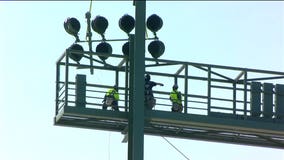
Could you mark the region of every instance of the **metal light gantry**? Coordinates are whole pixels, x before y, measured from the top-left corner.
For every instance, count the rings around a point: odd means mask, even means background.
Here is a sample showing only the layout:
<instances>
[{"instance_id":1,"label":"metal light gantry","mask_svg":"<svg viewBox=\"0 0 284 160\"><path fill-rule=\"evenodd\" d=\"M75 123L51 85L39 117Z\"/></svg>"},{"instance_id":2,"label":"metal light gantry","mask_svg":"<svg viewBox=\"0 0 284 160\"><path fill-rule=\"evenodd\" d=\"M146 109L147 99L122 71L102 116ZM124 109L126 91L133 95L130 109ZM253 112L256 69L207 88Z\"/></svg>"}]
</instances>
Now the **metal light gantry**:
<instances>
[{"instance_id":1,"label":"metal light gantry","mask_svg":"<svg viewBox=\"0 0 284 160\"><path fill-rule=\"evenodd\" d=\"M148 58L145 58L146 66L146 73L162 78L169 77L178 82L183 81L184 99L184 109L183 113L175 113L170 111L170 101L168 100L169 92L155 90L154 93L157 100L157 105L153 111L149 110L145 110L144 133L148 134L168 136L184 138L233 143L280 148L284 148L284 132L283 107L284 103L276 107L276 102L271 106L273 110L271 117L264 117L264 103L259 104L262 110L259 116L253 116L254 110L251 103L252 91L251 85L256 82L267 84L276 80L284 81L284 72L279 72L251 69L196 63ZM129 109L133 106L129 92L133 89L129 84L128 77L131 71L126 57L122 55L116 54L111 55L110 60L115 59L120 59L120 64L113 66L93 62L98 65L91 66L87 63L78 64L68 60L68 54L73 53L97 56L101 54L90 52L78 52L70 50L66 51L57 63L57 80L56 113L55 124L58 125L107 130L117 131L127 135L129 128L128 126L130 115ZM121 79L127 83L119 85L119 91L123 99L119 102L120 112L108 111L102 110L100 101L102 100L104 94L101 89L112 87L102 84L94 84L86 83L80 86L85 89L85 97L82 97L85 106L76 105L76 100L81 94L75 95L76 88L79 89L77 80L71 80L70 74L71 69L79 71L89 69L99 70L113 71L117 82ZM195 94L190 91L190 83L199 82L202 89L206 84L206 94ZM232 94L220 95L215 92L216 88ZM172 73L162 68L167 67L178 68ZM227 74L232 72L239 73L236 77L230 77ZM283 99L283 95L276 95L275 91L270 95L275 98L277 96ZM263 88L260 92L263 99L265 95ZM151 68L158 68L159 72L151 70ZM190 71L195 69L200 71L195 73ZM124 73L124 76L118 76L120 73ZM138 116L144 115L140 112ZM144 100L140 98L143 104Z\"/></svg>"},{"instance_id":2,"label":"metal light gantry","mask_svg":"<svg viewBox=\"0 0 284 160\"><path fill-rule=\"evenodd\" d=\"M110 55L108 61L121 61L116 65L99 61L92 57L100 56L104 54L87 51L76 51L67 49L57 62L56 77L56 94L55 125L94 129L115 131L128 135L128 160L143 160L144 134L211 141L278 148L284 148L284 96L283 85L274 83L284 83L284 72L271 71L187 62L149 58L145 58L145 1L136 1L136 18L135 34L130 36L130 53L129 58L119 53ZM166 91L153 90L158 103L152 111L144 108L144 73L148 73L161 79L170 78L175 83L179 83L183 91L183 99L184 109L182 113L175 113L170 111L171 104L169 100L170 88ZM86 76L96 76L96 70L101 70L113 72L116 84L122 81L126 83L118 85L121 98L119 102L120 111L102 110L101 103L105 90L111 86L106 84L88 83ZM79 64L74 62L70 58L70 54L81 54L88 61L83 61ZM190 89L200 87L205 93L195 93ZM253 87L255 83L260 84L256 95ZM264 87L268 85L272 90L267 91ZM85 70L90 70L91 74L86 74ZM191 86L192 82L200 86ZM277 87L281 89L276 92ZM261 97L263 101L259 102ZM270 100L274 99L274 103Z\"/></svg>"}]
</instances>

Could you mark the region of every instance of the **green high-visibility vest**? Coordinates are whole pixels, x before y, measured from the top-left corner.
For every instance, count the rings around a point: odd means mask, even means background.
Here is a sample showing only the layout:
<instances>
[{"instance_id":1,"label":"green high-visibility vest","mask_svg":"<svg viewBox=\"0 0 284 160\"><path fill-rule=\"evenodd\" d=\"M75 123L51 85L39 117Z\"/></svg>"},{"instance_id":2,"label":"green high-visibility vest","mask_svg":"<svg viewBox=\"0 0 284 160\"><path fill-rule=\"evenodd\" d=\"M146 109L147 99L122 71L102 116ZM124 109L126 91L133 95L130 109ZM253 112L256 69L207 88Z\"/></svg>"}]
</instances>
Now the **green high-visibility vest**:
<instances>
[{"instance_id":1,"label":"green high-visibility vest","mask_svg":"<svg viewBox=\"0 0 284 160\"><path fill-rule=\"evenodd\" d=\"M178 90L173 90L170 94L170 98L172 102L180 104L182 104L182 97L181 92L177 91Z\"/></svg>"},{"instance_id":2,"label":"green high-visibility vest","mask_svg":"<svg viewBox=\"0 0 284 160\"><path fill-rule=\"evenodd\" d=\"M113 96L115 100L119 100L119 96L118 92L114 89L109 89L106 94L106 96Z\"/></svg>"}]
</instances>

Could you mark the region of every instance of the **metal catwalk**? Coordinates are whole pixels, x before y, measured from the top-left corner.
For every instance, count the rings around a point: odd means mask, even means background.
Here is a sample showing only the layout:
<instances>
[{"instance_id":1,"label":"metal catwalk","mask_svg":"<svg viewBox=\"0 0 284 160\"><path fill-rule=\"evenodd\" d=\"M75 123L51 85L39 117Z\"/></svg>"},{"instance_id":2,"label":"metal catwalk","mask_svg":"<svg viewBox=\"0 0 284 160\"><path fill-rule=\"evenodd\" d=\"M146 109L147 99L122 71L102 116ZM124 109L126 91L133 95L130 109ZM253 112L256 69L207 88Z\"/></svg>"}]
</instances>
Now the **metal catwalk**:
<instances>
[{"instance_id":1,"label":"metal catwalk","mask_svg":"<svg viewBox=\"0 0 284 160\"><path fill-rule=\"evenodd\" d=\"M154 88L154 93L157 103L155 107L151 110L145 110L144 116L145 121L144 130L145 134L210 141L241 144L277 148L284 148L284 72L271 71L215 65L149 58L145 58L146 73L150 74L153 79L166 83L165 87L158 87ZM107 61L98 60L96 56L101 56L104 54L84 51L76 51L67 49L57 62L56 77L56 95L55 116L54 121L55 125L104 130L116 131L124 134L128 134L129 110L130 106L129 95L131 88L129 88L130 70L127 56L116 54L110 55ZM118 85L120 98L119 103L119 111L106 110L102 110L102 101L106 90L114 84ZM182 103L184 107L182 113L171 112L171 103L169 99L172 84L179 84L179 89L182 93L183 99ZM78 63L70 59L70 55L75 55L78 54L82 55L83 59Z\"/></svg>"}]
</instances>

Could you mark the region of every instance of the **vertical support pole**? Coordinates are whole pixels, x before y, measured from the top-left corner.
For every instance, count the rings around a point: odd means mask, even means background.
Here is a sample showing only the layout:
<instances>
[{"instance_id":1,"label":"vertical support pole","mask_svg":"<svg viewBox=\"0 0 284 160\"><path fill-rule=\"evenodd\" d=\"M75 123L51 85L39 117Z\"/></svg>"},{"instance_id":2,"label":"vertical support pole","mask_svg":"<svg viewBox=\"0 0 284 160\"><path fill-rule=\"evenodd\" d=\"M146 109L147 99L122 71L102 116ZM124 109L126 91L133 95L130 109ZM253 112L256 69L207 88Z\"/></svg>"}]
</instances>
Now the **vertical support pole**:
<instances>
[{"instance_id":1,"label":"vertical support pole","mask_svg":"<svg viewBox=\"0 0 284 160\"><path fill-rule=\"evenodd\" d=\"M247 117L247 91L248 93L247 88L247 72L245 69L244 74L244 102L243 100L244 104L244 116Z\"/></svg>"},{"instance_id":2,"label":"vertical support pole","mask_svg":"<svg viewBox=\"0 0 284 160\"><path fill-rule=\"evenodd\" d=\"M208 79L207 94L207 115L209 115L211 111L211 68L209 65L208 70Z\"/></svg>"},{"instance_id":3,"label":"vertical support pole","mask_svg":"<svg viewBox=\"0 0 284 160\"><path fill-rule=\"evenodd\" d=\"M136 21L135 26L134 49L134 53L130 53L130 67L132 71L130 71L130 85L131 83L130 90L131 88L130 96L131 104L129 110L129 127L128 156L128 160L144 160L144 86L145 82L144 78L145 68L145 28L146 4L146 0L136 0L135 3L135 17ZM133 39L133 35L131 35L131 39Z\"/></svg>"},{"instance_id":4,"label":"vertical support pole","mask_svg":"<svg viewBox=\"0 0 284 160\"><path fill-rule=\"evenodd\" d=\"M134 36L132 33L129 38L130 40L129 48L130 46L129 55L129 64L130 62L129 68L130 66L129 73L129 82L130 80L129 87L129 106L128 123L128 160L132 160L133 154L133 127L136 127L134 126L133 125L133 108L134 104L133 97L134 99L133 95L134 91L133 84L132 82L134 81L134 65L130 64L133 63L134 45Z\"/></svg>"},{"instance_id":5,"label":"vertical support pole","mask_svg":"<svg viewBox=\"0 0 284 160\"><path fill-rule=\"evenodd\" d=\"M58 109L59 107L58 108L59 102L59 92L60 84L59 86L60 81L59 77L60 79L60 69L59 62L57 62L56 67L56 96L55 103L56 101L55 111L55 115L59 114L58 113Z\"/></svg>"},{"instance_id":6,"label":"vertical support pole","mask_svg":"<svg viewBox=\"0 0 284 160\"><path fill-rule=\"evenodd\" d=\"M236 83L237 82L233 81L233 114L236 115Z\"/></svg>"},{"instance_id":7,"label":"vertical support pole","mask_svg":"<svg viewBox=\"0 0 284 160\"><path fill-rule=\"evenodd\" d=\"M174 84L178 84L176 75L174 78Z\"/></svg>"},{"instance_id":8,"label":"vertical support pole","mask_svg":"<svg viewBox=\"0 0 284 160\"><path fill-rule=\"evenodd\" d=\"M66 50L65 55L66 59L65 60L65 83L64 81L65 85L65 103L64 108L68 106L68 88L69 74L69 52L70 51Z\"/></svg>"},{"instance_id":9,"label":"vertical support pole","mask_svg":"<svg viewBox=\"0 0 284 160\"><path fill-rule=\"evenodd\" d=\"M184 100L184 113L186 113L187 115L188 111L188 65L185 65L185 80L184 84L185 82L185 86L184 95L185 93Z\"/></svg>"},{"instance_id":10,"label":"vertical support pole","mask_svg":"<svg viewBox=\"0 0 284 160\"><path fill-rule=\"evenodd\" d=\"M125 108L125 112L129 111L128 110L128 105L129 89L129 83L128 85L129 81L129 61L127 57L126 61L125 70L125 106L124 104ZM131 51L131 47L129 45L129 53L133 53L133 51Z\"/></svg>"},{"instance_id":11,"label":"vertical support pole","mask_svg":"<svg viewBox=\"0 0 284 160\"><path fill-rule=\"evenodd\" d=\"M119 71L117 69L115 72L115 84L118 88L119 84ZM119 87L117 91L118 93L119 91ZM119 109L119 104L118 106ZM119 103L119 101L117 102Z\"/></svg>"},{"instance_id":12,"label":"vertical support pole","mask_svg":"<svg viewBox=\"0 0 284 160\"><path fill-rule=\"evenodd\" d=\"M119 83L119 71L117 69L115 72L115 85L117 85L118 87Z\"/></svg>"}]
</instances>

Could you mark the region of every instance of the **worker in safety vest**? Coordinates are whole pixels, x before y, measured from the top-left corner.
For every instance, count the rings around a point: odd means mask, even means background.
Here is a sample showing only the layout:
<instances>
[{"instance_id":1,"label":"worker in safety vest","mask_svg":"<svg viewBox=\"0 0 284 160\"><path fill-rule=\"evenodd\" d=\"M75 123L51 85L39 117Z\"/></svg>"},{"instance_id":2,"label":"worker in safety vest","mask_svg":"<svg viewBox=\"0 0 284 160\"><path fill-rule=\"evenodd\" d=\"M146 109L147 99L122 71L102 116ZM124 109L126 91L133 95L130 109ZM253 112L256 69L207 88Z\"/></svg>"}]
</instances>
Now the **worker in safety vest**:
<instances>
[{"instance_id":1,"label":"worker in safety vest","mask_svg":"<svg viewBox=\"0 0 284 160\"><path fill-rule=\"evenodd\" d=\"M156 82L152 81L150 81L151 78L149 74L146 74L145 77L145 91L144 89L145 101L144 99L145 103L145 106L149 108L150 109L151 109L155 106L156 102L156 100L154 98L152 88L157 85L163 86L163 84L161 83Z\"/></svg>"},{"instance_id":2,"label":"worker in safety vest","mask_svg":"<svg viewBox=\"0 0 284 160\"><path fill-rule=\"evenodd\" d=\"M118 92L118 88L116 84L115 86L107 91L104 97L103 104L103 109L107 109L108 106L112 106L112 109L118 111L119 111L118 104L119 96Z\"/></svg>"},{"instance_id":3,"label":"worker in safety vest","mask_svg":"<svg viewBox=\"0 0 284 160\"><path fill-rule=\"evenodd\" d=\"M182 112L183 108L182 103L182 96L180 91L178 91L178 85L176 84L174 84L172 88L173 89L171 93L170 94L170 99L172 103L172 112Z\"/></svg>"}]
</instances>

